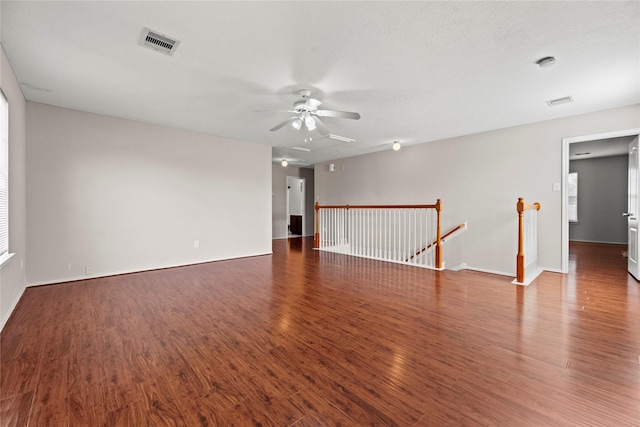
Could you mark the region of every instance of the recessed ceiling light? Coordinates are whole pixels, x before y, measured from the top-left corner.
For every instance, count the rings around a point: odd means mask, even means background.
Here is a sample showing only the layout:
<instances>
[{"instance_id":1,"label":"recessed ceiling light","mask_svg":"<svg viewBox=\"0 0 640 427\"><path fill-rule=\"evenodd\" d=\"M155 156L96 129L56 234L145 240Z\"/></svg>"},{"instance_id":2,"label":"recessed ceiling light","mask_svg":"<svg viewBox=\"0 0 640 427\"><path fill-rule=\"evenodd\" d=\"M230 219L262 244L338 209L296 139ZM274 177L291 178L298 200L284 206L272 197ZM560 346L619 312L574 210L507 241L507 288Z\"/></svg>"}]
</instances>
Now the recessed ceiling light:
<instances>
[{"instance_id":1,"label":"recessed ceiling light","mask_svg":"<svg viewBox=\"0 0 640 427\"><path fill-rule=\"evenodd\" d=\"M540 68L544 68L549 67L555 64L556 60L555 57L550 56L539 59L536 63L537 64L538 64Z\"/></svg>"},{"instance_id":2,"label":"recessed ceiling light","mask_svg":"<svg viewBox=\"0 0 640 427\"><path fill-rule=\"evenodd\" d=\"M401 149L401 145L399 141L394 141L392 145L393 150L396 151L400 150Z\"/></svg>"}]
</instances>

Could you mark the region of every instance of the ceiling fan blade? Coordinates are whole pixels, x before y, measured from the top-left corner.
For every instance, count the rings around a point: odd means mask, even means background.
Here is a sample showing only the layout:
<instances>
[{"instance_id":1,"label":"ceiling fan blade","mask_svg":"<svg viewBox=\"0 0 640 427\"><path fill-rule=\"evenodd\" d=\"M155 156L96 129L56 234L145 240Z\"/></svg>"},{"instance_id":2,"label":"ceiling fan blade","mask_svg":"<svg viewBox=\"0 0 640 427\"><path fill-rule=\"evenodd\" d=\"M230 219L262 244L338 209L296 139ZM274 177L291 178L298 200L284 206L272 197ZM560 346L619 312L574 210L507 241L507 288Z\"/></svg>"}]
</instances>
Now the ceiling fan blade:
<instances>
[{"instance_id":1,"label":"ceiling fan blade","mask_svg":"<svg viewBox=\"0 0 640 427\"><path fill-rule=\"evenodd\" d=\"M360 113L329 110L318 110L313 113L322 117L334 117L352 119L357 120L361 118Z\"/></svg>"},{"instance_id":2,"label":"ceiling fan blade","mask_svg":"<svg viewBox=\"0 0 640 427\"><path fill-rule=\"evenodd\" d=\"M318 100L310 98L308 98L305 103L305 106L309 108L310 110L314 110L317 109L318 106L322 104L322 102Z\"/></svg>"},{"instance_id":3,"label":"ceiling fan blade","mask_svg":"<svg viewBox=\"0 0 640 427\"><path fill-rule=\"evenodd\" d=\"M316 126L321 135L325 136L330 134L330 132L326 125L317 117L314 118Z\"/></svg>"},{"instance_id":4,"label":"ceiling fan blade","mask_svg":"<svg viewBox=\"0 0 640 427\"><path fill-rule=\"evenodd\" d=\"M296 111L292 110L257 110L254 112L281 112L296 113Z\"/></svg>"},{"instance_id":5,"label":"ceiling fan blade","mask_svg":"<svg viewBox=\"0 0 640 427\"><path fill-rule=\"evenodd\" d=\"M285 126L294 122L294 121L299 118L296 116L294 116L280 123L271 129L269 130L271 131L275 131L280 129Z\"/></svg>"}]
</instances>

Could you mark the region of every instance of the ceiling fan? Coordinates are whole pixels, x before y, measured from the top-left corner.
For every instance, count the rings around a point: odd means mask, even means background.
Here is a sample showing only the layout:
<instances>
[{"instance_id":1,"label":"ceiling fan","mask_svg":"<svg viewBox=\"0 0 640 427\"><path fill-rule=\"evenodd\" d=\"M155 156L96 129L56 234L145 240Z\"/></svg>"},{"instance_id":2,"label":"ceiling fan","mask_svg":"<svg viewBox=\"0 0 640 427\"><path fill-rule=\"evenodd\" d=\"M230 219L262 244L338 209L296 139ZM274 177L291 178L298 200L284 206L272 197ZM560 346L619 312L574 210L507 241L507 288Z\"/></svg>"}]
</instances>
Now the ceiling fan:
<instances>
[{"instance_id":1,"label":"ceiling fan","mask_svg":"<svg viewBox=\"0 0 640 427\"><path fill-rule=\"evenodd\" d=\"M357 121L361 117L359 113L330 110L319 110L318 108L322 102L316 99L310 98L311 90L300 90L299 93L302 97L302 100L294 102L292 110L272 110L272 112L285 112L294 113L293 116L273 127L270 131L276 131L287 125L291 125L295 130L300 130L304 127L310 132L317 130L324 136L332 135L328 128L320 119L320 117L331 117L352 119Z\"/></svg>"}]
</instances>

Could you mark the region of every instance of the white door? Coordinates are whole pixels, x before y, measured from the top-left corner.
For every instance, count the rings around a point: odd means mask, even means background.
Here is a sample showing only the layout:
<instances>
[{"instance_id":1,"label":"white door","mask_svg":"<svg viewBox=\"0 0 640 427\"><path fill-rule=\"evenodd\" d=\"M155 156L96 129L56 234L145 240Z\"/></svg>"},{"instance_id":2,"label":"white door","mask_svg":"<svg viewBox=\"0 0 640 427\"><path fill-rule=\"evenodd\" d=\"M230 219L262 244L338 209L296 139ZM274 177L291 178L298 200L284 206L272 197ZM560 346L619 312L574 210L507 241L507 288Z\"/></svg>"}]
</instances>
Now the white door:
<instances>
[{"instance_id":1,"label":"white door","mask_svg":"<svg viewBox=\"0 0 640 427\"><path fill-rule=\"evenodd\" d=\"M638 194L639 182L640 177L638 173L639 159L639 149L638 136L629 145L628 185L628 205L627 212L622 214L627 217L628 225L628 270L638 281L640 278L640 268L638 260L639 249L638 228L638 215L640 214Z\"/></svg>"},{"instance_id":2,"label":"white door","mask_svg":"<svg viewBox=\"0 0 640 427\"><path fill-rule=\"evenodd\" d=\"M292 230L290 221L292 215L301 217L302 230L300 234L304 235L305 230L304 225L305 209L304 211L305 201L305 178L301 178L286 176L287 191L286 206L288 230L290 235Z\"/></svg>"}]
</instances>

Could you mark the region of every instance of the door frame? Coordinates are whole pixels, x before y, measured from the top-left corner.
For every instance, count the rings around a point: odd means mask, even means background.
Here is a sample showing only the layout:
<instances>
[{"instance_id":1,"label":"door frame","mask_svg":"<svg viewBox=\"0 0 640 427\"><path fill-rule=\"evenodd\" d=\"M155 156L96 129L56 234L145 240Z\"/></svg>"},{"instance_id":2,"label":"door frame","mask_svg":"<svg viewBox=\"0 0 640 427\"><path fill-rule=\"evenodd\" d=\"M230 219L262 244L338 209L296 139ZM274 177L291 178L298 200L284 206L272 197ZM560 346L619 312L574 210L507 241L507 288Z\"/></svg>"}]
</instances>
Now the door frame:
<instances>
[{"instance_id":1,"label":"door frame","mask_svg":"<svg viewBox=\"0 0 640 427\"><path fill-rule=\"evenodd\" d=\"M297 176L286 176L285 181L285 188L286 200L285 211L286 237L288 238L290 234L290 221L289 206L290 208L289 199L289 178L302 181L303 186L303 190L301 196L302 230L302 237L304 237L306 232L305 221L306 211L305 213L306 201L306 178Z\"/></svg>"},{"instance_id":2,"label":"door frame","mask_svg":"<svg viewBox=\"0 0 640 427\"><path fill-rule=\"evenodd\" d=\"M575 143L629 136L640 135L640 128L632 128L634 129L621 130L581 136L562 138L562 146L561 195L562 199L561 214L561 273L568 273L569 259L569 234L568 211L568 185L569 163L569 145Z\"/></svg>"}]
</instances>

